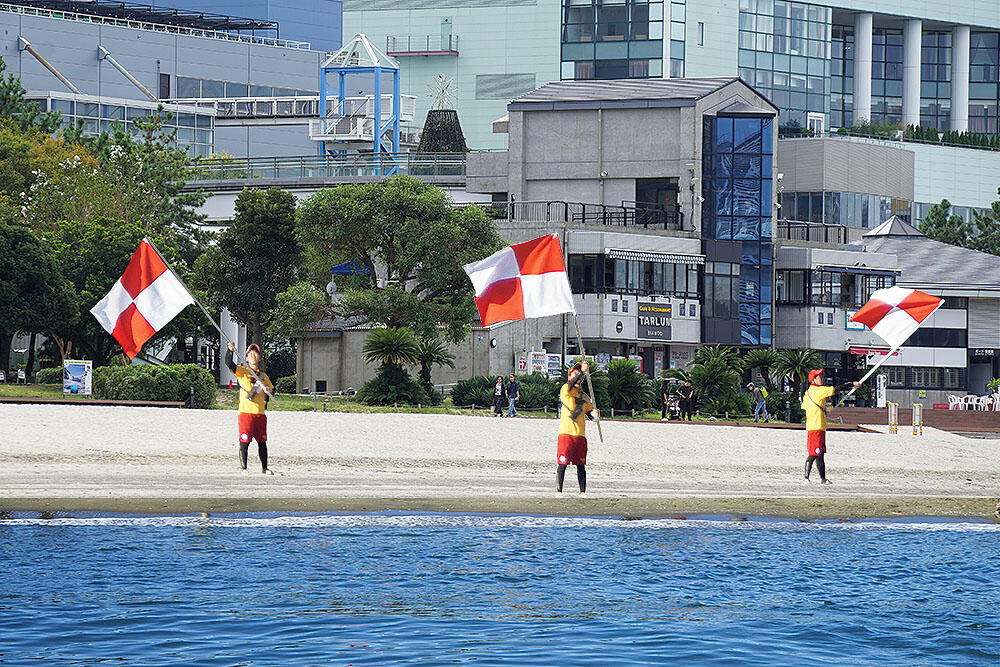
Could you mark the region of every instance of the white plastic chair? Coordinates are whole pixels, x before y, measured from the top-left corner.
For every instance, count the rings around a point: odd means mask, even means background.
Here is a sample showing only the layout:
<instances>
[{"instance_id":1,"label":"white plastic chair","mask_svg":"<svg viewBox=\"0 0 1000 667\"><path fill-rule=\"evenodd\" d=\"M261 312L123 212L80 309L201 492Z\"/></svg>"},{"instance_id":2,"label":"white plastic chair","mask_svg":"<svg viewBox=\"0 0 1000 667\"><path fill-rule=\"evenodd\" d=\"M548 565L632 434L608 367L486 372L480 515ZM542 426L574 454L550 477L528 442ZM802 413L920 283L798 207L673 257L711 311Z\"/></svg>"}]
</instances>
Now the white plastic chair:
<instances>
[{"instance_id":1,"label":"white plastic chair","mask_svg":"<svg viewBox=\"0 0 1000 667\"><path fill-rule=\"evenodd\" d=\"M991 397L987 395L977 397L976 410L986 411L990 410Z\"/></svg>"},{"instance_id":2,"label":"white plastic chair","mask_svg":"<svg viewBox=\"0 0 1000 667\"><path fill-rule=\"evenodd\" d=\"M948 410L962 410L961 401L959 397L955 395L947 395L948 405Z\"/></svg>"},{"instance_id":3,"label":"white plastic chair","mask_svg":"<svg viewBox=\"0 0 1000 667\"><path fill-rule=\"evenodd\" d=\"M1000 392L991 395L992 403L992 407L993 411L1000 412Z\"/></svg>"},{"instance_id":4,"label":"white plastic chair","mask_svg":"<svg viewBox=\"0 0 1000 667\"><path fill-rule=\"evenodd\" d=\"M962 410L973 410L977 409L977 401L978 397L974 395L967 395L962 398Z\"/></svg>"},{"instance_id":5,"label":"white plastic chair","mask_svg":"<svg viewBox=\"0 0 1000 667\"><path fill-rule=\"evenodd\" d=\"M18 369L17 374L16 382L19 383L26 384L26 375L24 369Z\"/></svg>"}]
</instances>

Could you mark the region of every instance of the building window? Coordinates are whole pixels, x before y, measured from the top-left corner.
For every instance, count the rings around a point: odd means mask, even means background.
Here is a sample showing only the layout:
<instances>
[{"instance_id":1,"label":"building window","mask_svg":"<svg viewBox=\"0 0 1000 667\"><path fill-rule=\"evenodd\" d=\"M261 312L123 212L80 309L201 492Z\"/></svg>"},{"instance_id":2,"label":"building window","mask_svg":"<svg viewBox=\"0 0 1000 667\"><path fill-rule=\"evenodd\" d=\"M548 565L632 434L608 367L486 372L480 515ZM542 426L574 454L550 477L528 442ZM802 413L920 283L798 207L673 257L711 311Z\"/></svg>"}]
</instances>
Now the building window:
<instances>
[{"instance_id":1,"label":"building window","mask_svg":"<svg viewBox=\"0 0 1000 667\"><path fill-rule=\"evenodd\" d=\"M805 292L806 279L804 270L778 270L775 275L775 288L776 300L778 303L797 304L806 304L806 290Z\"/></svg>"},{"instance_id":2,"label":"building window","mask_svg":"<svg viewBox=\"0 0 1000 667\"><path fill-rule=\"evenodd\" d=\"M906 378L905 367L886 367L887 383L887 387L898 388L905 387L906 383L905 380Z\"/></svg>"},{"instance_id":3,"label":"building window","mask_svg":"<svg viewBox=\"0 0 1000 667\"><path fill-rule=\"evenodd\" d=\"M664 40L670 38L664 35L664 0L562 0L562 78L567 79L606 79L659 77L663 75ZM673 2L680 5L683 10L683 2Z\"/></svg>"},{"instance_id":4,"label":"building window","mask_svg":"<svg viewBox=\"0 0 1000 667\"><path fill-rule=\"evenodd\" d=\"M698 46L704 46L705 38L705 26L704 22L698 22L698 43L697 41Z\"/></svg>"}]
</instances>

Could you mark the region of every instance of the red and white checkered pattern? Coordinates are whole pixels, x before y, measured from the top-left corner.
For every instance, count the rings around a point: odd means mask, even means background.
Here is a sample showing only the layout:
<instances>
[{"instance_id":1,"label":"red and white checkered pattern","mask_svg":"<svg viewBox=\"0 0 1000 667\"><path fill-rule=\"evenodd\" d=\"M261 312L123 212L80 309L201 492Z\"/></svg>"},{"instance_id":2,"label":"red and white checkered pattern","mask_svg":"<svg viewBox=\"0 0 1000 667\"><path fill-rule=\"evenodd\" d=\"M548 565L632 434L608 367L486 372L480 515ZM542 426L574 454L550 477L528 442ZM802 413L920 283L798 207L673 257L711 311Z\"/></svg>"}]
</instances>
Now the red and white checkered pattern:
<instances>
[{"instance_id":1,"label":"red and white checkered pattern","mask_svg":"<svg viewBox=\"0 0 1000 667\"><path fill-rule=\"evenodd\" d=\"M133 359L145 343L188 305L196 302L182 283L169 268L149 241L144 239L133 255L122 276L103 299L90 311L106 330L121 344L126 355Z\"/></svg>"},{"instance_id":2,"label":"red and white checkered pattern","mask_svg":"<svg viewBox=\"0 0 1000 667\"><path fill-rule=\"evenodd\" d=\"M863 323L893 348L901 346L920 325L926 319L943 303L943 299L916 290L896 287L875 291L868 302L852 317L851 321Z\"/></svg>"},{"instance_id":3,"label":"red and white checkered pattern","mask_svg":"<svg viewBox=\"0 0 1000 667\"><path fill-rule=\"evenodd\" d=\"M464 266L475 288L477 306L484 326L498 322L540 317L575 311L560 244L557 235L553 234L505 248L484 259Z\"/></svg>"}]
</instances>

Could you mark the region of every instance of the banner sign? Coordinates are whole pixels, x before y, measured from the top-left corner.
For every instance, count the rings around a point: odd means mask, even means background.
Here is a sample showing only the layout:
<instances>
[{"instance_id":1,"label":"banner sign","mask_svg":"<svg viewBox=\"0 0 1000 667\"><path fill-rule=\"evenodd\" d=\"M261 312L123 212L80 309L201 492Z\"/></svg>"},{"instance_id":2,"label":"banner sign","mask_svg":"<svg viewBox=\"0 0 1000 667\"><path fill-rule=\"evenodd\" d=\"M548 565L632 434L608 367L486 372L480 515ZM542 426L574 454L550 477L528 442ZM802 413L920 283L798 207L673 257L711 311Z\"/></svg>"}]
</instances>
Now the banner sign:
<instances>
[{"instance_id":1,"label":"banner sign","mask_svg":"<svg viewBox=\"0 0 1000 667\"><path fill-rule=\"evenodd\" d=\"M663 303L637 302L637 338L645 340L671 340L671 306L669 302Z\"/></svg>"}]
</instances>

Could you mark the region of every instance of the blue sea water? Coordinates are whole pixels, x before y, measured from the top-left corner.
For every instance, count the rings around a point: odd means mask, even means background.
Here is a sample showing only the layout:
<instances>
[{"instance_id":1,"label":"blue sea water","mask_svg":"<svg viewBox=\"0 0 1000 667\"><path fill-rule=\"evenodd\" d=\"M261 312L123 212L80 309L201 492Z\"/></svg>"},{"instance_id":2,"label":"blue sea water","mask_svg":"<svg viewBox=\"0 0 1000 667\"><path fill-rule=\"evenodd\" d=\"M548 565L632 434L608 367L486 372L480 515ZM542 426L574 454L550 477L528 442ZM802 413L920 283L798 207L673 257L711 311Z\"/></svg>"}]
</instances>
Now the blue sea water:
<instances>
[{"instance_id":1,"label":"blue sea water","mask_svg":"<svg viewBox=\"0 0 1000 667\"><path fill-rule=\"evenodd\" d=\"M881 665L1000 665L1000 526L985 523L662 520L455 515L376 514L218 517L83 517L40 519L24 514L0 521L0 664L7 665L445 665L635 665L657 663L724 665L876 664Z\"/></svg>"}]
</instances>

